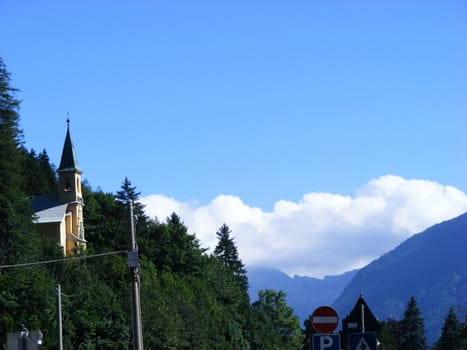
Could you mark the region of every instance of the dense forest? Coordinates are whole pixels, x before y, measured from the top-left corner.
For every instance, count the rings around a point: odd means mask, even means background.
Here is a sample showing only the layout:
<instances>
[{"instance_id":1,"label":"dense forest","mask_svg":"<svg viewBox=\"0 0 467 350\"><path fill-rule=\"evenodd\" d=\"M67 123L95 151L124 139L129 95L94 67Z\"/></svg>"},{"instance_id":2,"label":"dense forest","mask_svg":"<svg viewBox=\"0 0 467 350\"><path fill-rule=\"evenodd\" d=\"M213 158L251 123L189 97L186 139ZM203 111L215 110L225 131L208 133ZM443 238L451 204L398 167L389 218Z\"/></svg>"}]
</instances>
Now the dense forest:
<instances>
[{"instance_id":1,"label":"dense forest","mask_svg":"<svg viewBox=\"0 0 467 350\"><path fill-rule=\"evenodd\" d=\"M180 217L175 212L161 222L157 219L148 217L138 199L139 193L128 178L123 178L121 188L114 194L92 189L89 184L83 183L85 230L88 248L69 258L64 258L62 249L54 242L38 234L34 226L34 215L30 203L31 196L57 193L57 181L55 168L45 151L27 150L24 146L24 136L19 127L19 102L16 89L10 86L10 77L0 57L0 286L0 348L6 349L7 332L16 332L22 324L30 330L40 330L43 334L43 349L57 349L57 286L61 285L61 296L64 349L130 349L133 341L130 278L126 252L129 248L128 203L133 201L140 270L143 340L145 349L294 349L309 348L312 331L308 320L302 331L297 317L288 305L283 291L261 290L254 301L248 297L248 279L231 231L227 224L220 224L216 233L218 243L212 253L203 248L194 234L190 233ZM423 320L419 319L415 299L408 303L408 313L402 322L390 321L382 323L381 337L386 344L395 343L394 348L416 349L411 344L415 333L421 349L426 347L423 336ZM456 340L466 331L449 312L441 344L451 341L453 327ZM414 322L407 321L410 317L415 318ZM443 349L449 349L446 345L439 345Z\"/></svg>"}]
</instances>

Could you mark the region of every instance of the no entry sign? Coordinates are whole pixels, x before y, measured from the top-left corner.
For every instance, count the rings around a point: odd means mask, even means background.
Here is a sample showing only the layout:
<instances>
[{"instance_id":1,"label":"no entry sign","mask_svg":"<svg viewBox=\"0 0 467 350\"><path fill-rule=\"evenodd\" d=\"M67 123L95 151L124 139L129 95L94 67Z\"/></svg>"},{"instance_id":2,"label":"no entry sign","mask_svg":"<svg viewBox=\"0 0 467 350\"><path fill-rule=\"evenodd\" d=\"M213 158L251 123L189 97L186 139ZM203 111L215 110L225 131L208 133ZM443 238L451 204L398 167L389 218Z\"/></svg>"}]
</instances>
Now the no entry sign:
<instances>
[{"instance_id":1,"label":"no entry sign","mask_svg":"<svg viewBox=\"0 0 467 350\"><path fill-rule=\"evenodd\" d=\"M337 312L331 307L327 306L320 306L314 311L311 317L311 323L314 329L319 333L330 333L336 329L339 320Z\"/></svg>"}]
</instances>

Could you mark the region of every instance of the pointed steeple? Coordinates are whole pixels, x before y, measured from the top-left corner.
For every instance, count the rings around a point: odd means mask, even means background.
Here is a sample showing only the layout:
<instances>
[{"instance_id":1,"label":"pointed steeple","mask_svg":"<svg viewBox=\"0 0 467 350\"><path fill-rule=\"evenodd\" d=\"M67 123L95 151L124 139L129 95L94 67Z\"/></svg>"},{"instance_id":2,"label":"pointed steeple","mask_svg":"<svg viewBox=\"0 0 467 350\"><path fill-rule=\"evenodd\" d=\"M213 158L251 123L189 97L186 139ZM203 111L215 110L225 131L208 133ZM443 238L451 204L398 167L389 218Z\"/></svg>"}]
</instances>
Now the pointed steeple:
<instances>
[{"instance_id":1,"label":"pointed steeple","mask_svg":"<svg viewBox=\"0 0 467 350\"><path fill-rule=\"evenodd\" d=\"M60 165L57 171L58 173L63 172L76 172L81 174L82 172L79 166L76 154L76 152L71 139L70 130L69 125L70 121L67 117L67 131L65 140L63 148L61 160Z\"/></svg>"}]
</instances>

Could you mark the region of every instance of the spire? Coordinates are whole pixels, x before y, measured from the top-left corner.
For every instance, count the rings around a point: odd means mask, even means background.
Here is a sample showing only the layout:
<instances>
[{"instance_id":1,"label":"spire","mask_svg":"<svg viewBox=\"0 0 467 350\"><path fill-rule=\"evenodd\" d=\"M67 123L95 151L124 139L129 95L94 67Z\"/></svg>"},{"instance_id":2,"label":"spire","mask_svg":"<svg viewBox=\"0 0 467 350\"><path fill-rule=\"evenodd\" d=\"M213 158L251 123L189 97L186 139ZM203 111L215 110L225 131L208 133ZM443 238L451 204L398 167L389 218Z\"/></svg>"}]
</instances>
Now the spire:
<instances>
[{"instance_id":1,"label":"spire","mask_svg":"<svg viewBox=\"0 0 467 350\"><path fill-rule=\"evenodd\" d=\"M83 173L79 166L77 159L76 152L73 145L71 138L69 125L70 123L69 117L67 117L67 132L63 148L61 160L60 165L57 172L61 172L74 171L79 173Z\"/></svg>"}]
</instances>

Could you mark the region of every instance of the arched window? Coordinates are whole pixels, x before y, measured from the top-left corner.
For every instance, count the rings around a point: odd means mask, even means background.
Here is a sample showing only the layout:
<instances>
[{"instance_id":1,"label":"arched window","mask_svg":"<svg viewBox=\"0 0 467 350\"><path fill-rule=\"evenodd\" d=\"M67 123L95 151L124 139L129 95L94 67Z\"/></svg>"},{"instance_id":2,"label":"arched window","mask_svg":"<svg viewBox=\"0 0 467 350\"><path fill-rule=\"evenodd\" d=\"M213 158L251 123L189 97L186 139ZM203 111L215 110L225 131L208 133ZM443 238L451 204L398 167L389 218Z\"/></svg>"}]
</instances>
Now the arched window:
<instances>
[{"instance_id":1,"label":"arched window","mask_svg":"<svg viewBox=\"0 0 467 350\"><path fill-rule=\"evenodd\" d=\"M65 186L64 191L66 192L70 192L71 190L72 185L70 180L68 177L65 182Z\"/></svg>"}]
</instances>

